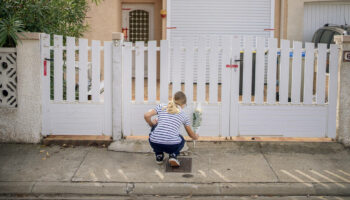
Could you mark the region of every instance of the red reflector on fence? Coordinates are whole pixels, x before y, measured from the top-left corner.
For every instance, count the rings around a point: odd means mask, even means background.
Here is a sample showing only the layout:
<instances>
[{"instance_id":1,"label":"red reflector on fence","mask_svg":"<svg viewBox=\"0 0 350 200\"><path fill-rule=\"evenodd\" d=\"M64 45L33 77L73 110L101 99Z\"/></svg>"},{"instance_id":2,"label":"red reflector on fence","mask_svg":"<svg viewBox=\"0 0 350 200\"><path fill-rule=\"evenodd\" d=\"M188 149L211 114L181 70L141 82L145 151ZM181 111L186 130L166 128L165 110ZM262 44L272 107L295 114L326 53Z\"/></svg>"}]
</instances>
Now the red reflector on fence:
<instances>
[{"instance_id":1,"label":"red reflector on fence","mask_svg":"<svg viewBox=\"0 0 350 200\"><path fill-rule=\"evenodd\" d=\"M47 76L47 62L48 61L44 60L44 76Z\"/></svg>"}]
</instances>

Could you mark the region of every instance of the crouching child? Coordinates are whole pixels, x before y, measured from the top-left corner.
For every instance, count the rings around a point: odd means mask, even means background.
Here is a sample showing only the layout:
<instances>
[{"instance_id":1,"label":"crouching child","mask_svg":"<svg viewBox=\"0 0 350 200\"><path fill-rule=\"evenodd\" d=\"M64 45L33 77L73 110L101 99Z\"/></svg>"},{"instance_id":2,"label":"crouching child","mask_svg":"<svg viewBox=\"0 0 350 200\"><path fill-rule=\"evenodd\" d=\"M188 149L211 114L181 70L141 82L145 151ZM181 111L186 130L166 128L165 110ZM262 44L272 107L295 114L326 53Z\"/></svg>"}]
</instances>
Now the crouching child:
<instances>
[{"instance_id":1,"label":"crouching child","mask_svg":"<svg viewBox=\"0 0 350 200\"><path fill-rule=\"evenodd\" d=\"M187 133L193 140L197 140L199 136L191 130L191 125L190 120L182 109L186 106L186 95L180 91L175 94L173 100L166 105L159 104L155 108L150 110L144 114L145 121L151 126L151 130L149 140L149 142L155 153L156 159L157 164L162 164L164 159L164 153L169 154L169 162L172 167L179 167L180 163L177 158L180 153L181 149L184 147L185 141L183 137L180 133L180 127L183 125ZM158 120L152 120L152 117L156 115L158 116Z\"/></svg>"}]
</instances>

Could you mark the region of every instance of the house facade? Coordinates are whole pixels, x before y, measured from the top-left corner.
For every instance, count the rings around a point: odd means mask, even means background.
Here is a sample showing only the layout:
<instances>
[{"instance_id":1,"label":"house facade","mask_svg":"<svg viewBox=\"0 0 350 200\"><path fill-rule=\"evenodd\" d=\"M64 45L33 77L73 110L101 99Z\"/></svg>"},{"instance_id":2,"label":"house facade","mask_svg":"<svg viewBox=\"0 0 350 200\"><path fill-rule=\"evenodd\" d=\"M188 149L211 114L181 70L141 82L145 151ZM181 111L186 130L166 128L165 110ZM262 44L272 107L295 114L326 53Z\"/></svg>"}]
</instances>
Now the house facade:
<instances>
[{"instance_id":1,"label":"house facade","mask_svg":"<svg viewBox=\"0 0 350 200\"><path fill-rule=\"evenodd\" d=\"M127 41L145 40L158 40L175 37L184 37L201 34L217 34L271 36L282 39L306 41L311 41L312 35L317 29L327 23L336 24L344 24L350 21L350 2L343 0L220 0L215 2L208 0L103 0L100 5L91 4L91 8L88 14L87 20L90 25L90 29L84 36L90 39L111 40L111 32L123 32Z\"/></svg>"}]
</instances>

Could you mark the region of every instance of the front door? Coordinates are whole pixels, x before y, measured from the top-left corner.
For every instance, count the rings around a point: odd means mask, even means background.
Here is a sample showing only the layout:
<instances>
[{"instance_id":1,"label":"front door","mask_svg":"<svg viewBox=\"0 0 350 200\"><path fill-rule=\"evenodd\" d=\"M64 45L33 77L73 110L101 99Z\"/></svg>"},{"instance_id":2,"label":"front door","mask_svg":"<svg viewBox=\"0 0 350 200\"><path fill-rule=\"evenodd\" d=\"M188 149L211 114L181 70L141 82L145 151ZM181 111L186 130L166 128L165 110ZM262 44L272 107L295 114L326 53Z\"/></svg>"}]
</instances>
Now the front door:
<instances>
[{"instance_id":1,"label":"front door","mask_svg":"<svg viewBox=\"0 0 350 200\"><path fill-rule=\"evenodd\" d=\"M122 4L122 31L124 34L124 40L129 42L144 41L146 42L150 40L154 40L154 4Z\"/></svg>"}]
</instances>

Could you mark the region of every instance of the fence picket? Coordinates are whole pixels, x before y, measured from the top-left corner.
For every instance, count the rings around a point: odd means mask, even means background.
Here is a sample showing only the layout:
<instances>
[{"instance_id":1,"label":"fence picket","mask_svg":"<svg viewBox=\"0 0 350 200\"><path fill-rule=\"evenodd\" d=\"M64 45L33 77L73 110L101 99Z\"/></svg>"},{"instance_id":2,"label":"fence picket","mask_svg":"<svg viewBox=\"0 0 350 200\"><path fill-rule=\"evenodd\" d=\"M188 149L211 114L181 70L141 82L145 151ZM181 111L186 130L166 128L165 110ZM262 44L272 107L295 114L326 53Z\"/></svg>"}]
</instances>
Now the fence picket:
<instances>
[{"instance_id":1,"label":"fence picket","mask_svg":"<svg viewBox=\"0 0 350 200\"><path fill-rule=\"evenodd\" d=\"M257 40L256 46L257 46L256 54L256 58L255 81L255 97L254 102L257 104L263 104L264 102L264 76L265 52L265 38L260 38L260 36Z\"/></svg>"},{"instance_id":2,"label":"fence picket","mask_svg":"<svg viewBox=\"0 0 350 200\"><path fill-rule=\"evenodd\" d=\"M162 103L166 103L168 102L169 88L169 59L168 61L169 55L169 42L166 40L161 40L160 43L160 102Z\"/></svg>"},{"instance_id":3,"label":"fence picket","mask_svg":"<svg viewBox=\"0 0 350 200\"><path fill-rule=\"evenodd\" d=\"M192 39L190 39L186 41L185 49L186 47L185 58L185 91L187 98L187 103L190 105L193 101L193 67L194 49L194 44Z\"/></svg>"},{"instance_id":4,"label":"fence picket","mask_svg":"<svg viewBox=\"0 0 350 200\"><path fill-rule=\"evenodd\" d=\"M87 72L88 68L88 41L89 40L80 38L79 41L79 101L82 102L87 102L87 98L88 80L88 76Z\"/></svg>"},{"instance_id":5,"label":"fence picket","mask_svg":"<svg viewBox=\"0 0 350 200\"><path fill-rule=\"evenodd\" d=\"M127 135L131 135L131 115L130 104L132 100L132 52L131 47L132 49L132 43L130 42L125 42L124 45L125 45L123 53L124 53L123 66L123 117L123 133Z\"/></svg>"},{"instance_id":6,"label":"fence picket","mask_svg":"<svg viewBox=\"0 0 350 200\"><path fill-rule=\"evenodd\" d=\"M67 47L66 56L66 73L67 85L66 83L67 89L66 88L67 101L69 102L71 102L75 101L75 82L76 84L75 77L75 38L73 37L67 37L66 40L66 49Z\"/></svg>"},{"instance_id":7,"label":"fence picket","mask_svg":"<svg viewBox=\"0 0 350 200\"><path fill-rule=\"evenodd\" d=\"M315 56L314 51L314 43L306 43L305 46L305 52L304 79L304 84L303 99L303 103L306 104L312 104L313 100L312 98L313 96L313 90L314 70L314 60Z\"/></svg>"},{"instance_id":8,"label":"fence picket","mask_svg":"<svg viewBox=\"0 0 350 200\"><path fill-rule=\"evenodd\" d=\"M144 101L144 73L145 69L144 60L144 42L142 41L137 41L136 43L135 62L136 60L135 69L135 102L139 103L143 103Z\"/></svg>"},{"instance_id":9,"label":"fence picket","mask_svg":"<svg viewBox=\"0 0 350 200\"><path fill-rule=\"evenodd\" d=\"M288 104L289 92L289 76L290 64L289 60L290 54L290 41L288 40L281 40L281 47L280 66L279 86L279 103L282 104Z\"/></svg>"},{"instance_id":10,"label":"fence picket","mask_svg":"<svg viewBox=\"0 0 350 200\"><path fill-rule=\"evenodd\" d=\"M316 103L319 104L324 104L325 102L325 75L326 71L327 49L327 44L324 44L320 43L319 45L318 43L318 49L317 64L316 91Z\"/></svg>"},{"instance_id":11,"label":"fence picket","mask_svg":"<svg viewBox=\"0 0 350 200\"><path fill-rule=\"evenodd\" d=\"M156 84L157 84L156 79L157 73L156 52L156 41L149 41L148 44L148 102L155 103L156 101L156 94L157 88Z\"/></svg>"},{"instance_id":12,"label":"fence picket","mask_svg":"<svg viewBox=\"0 0 350 200\"><path fill-rule=\"evenodd\" d=\"M252 51L253 47L252 42L252 38L248 36L245 36L244 39L244 52L243 71L243 103L251 103L252 83Z\"/></svg>"},{"instance_id":13,"label":"fence picket","mask_svg":"<svg viewBox=\"0 0 350 200\"><path fill-rule=\"evenodd\" d=\"M327 136L331 138L336 138L336 128L337 108L337 104L338 94L337 96L338 90L338 71L339 67L338 64L338 60L339 52L338 45L331 44L330 47L330 52L329 73L329 77L328 98L328 125Z\"/></svg>"},{"instance_id":14,"label":"fence picket","mask_svg":"<svg viewBox=\"0 0 350 200\"><path fill-rule=\"evenodd\" d=\"M230 105L231 85L232 69L226 67L227 64L230 64L231 59L231 54L230 49L232 41L231 37L225 36L223 42L225 44L223 50L222 68L222 81L221 88L222 86L221 99L221 110L222 108L221 117L221 135L224 136L229 136L230 134L230 124L229 126L230 120Z\"/></svg>"},{"instance_id":15,"label":"fence picket","mask_svg":"<svg viewBox=\"0 0 350 200\"><path fill-rule=\"evenodd\" d=\"M291 98L291 102L294 104L298 104L300 103L301 85L301 53L302 43L297 41L293 41L293 52L292 71L292 81Z\"/></svg>"},{"instance_id":16,"label":"fence picket","mask_svg":"<svg viewBox=\"0 0 350 200\"><path fill-rule=\"evenodd\" d=\"M57 101L62 101L63 99L63 50L62 41L63 43L62 36L60 35L55 35L54 38L54 100Z\"/></svg>"},{"instance_id":17,"label":"fence picket","mask_svg":"<svg viewBox=\"0 0 350 200\"><path fill-rule=\"evenodd\" d=\"M273 38L269 38L268 43L269 43L268 64L267 84L267 103L270 104L275 104L276 100L276 80L277 60L277 39Z\"/></svg>"},{"instance_id":18,"label":"fence picket","mask_svg":"<svg viewBox=\"0 0 350 200\"><path fill-rule=\"evenodd\" d=\"M231 70L232 81L231 84L232 88L231 95L231 100L230 98L231 103L230 114L231 112L230 123L230 135L233 136L239 135L239 117L238 113L239 107L239 92L240 72L240 68L239 68L235 70ZM240 57L240 38L236 36L234 36L232 40L232 58L235 59L239 59Z\"/></svg>"},{"instance_id":19,"label":"fence picket","mask_svg":"<svg viewBox=\"0 0 350 200\"><path fill-rule=\"evenodd\" d=\"M172 92L173 96L176 92L181 90L181 52L180 40L175 40L173 44L173 59L172 72Z\"/></svg>"},{"instance_id":20,"label":"fence picket","mask_svg":"<svg viewBox=\"0 0 350 200\"><path fill-rule=\"evenodd\" d=\"M104 42L104 134L107 135L112 135L112 42Z\"/></svg>"},{"instance_id":21,"label":"fence picket","mask_svg":"<svg viewBox=\"0 0 350 200\"><path fill-rule=\"evenodd\" d=\"M211 40L210 47L210 54L209 61L210 65L209 72L210 76L209 77L209 103L217 103L218 97L218 58L219 48L217 44L218 44L218 40L217 36L212 36L210 42Z\"/></svg>"},{"instance_id":22,"label":"fence picket","mask_svg":"<svg viewBox=\"0 0 350 200\"><path fill-rule=\"evenodd\" d=\"M92 83L91 89L92 101L95 102L99 102L100 100L100 41L94 40L92 40L92 78L91 85Z\"/></svg>"},{"instance_id":23,"label":"fence picket","mask_svg":"<svg viewBox=\"0 0 350 200\"><path fill-rule=\"evenodd\" d=\"M206 56L205 58L206 52L205 40L204 36L200 36L198 46L198 60L197 75L198 73L197 82L197 102L200 103L204 103L206 100L206 90L205 86L206 76Z\"/></svg>"}]
</instances>

